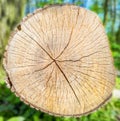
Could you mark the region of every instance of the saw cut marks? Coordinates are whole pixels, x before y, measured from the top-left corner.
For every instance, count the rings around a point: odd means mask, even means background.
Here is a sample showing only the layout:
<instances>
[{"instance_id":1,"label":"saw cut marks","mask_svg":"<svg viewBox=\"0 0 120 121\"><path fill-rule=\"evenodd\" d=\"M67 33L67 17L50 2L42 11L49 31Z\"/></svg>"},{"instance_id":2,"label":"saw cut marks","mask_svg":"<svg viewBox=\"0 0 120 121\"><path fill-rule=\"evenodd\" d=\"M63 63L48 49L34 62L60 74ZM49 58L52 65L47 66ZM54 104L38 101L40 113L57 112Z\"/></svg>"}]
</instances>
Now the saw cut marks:
<instances>
[{"instance_id":1,"label":"saw cut marks","mask_svg":"<svg viewBox=\"0 0 120 121\"><path fill-rule=\"evenodd\" d=\"M100 21L99 17L94 13L90 11L80 7L72 5L53 5L55 6L50 6L37 11L23 19L23 21L19 24L14 32L11 36L11 38L5 53L4 64L5 69L9 78L6 81L13 92L22 100L26 103L35 108L54 115L63 116L79 116L90 113L98 108L106 102L110 97L115 84L115 72L112 59L109 45L107 37L103 26Z\"/></svg>"}]
</instances>

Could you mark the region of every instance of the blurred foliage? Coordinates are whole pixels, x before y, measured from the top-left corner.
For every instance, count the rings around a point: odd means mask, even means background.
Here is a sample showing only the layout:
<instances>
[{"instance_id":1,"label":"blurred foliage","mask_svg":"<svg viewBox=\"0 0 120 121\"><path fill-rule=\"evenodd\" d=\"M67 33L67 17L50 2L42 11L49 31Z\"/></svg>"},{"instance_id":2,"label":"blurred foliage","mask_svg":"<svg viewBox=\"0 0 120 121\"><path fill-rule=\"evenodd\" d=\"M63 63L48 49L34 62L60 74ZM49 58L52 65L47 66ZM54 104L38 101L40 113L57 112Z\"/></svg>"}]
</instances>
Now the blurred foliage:
<instances>
[{"instance_id":1,"label":"blurred foliage","mask_svg":"<svg viewBox=\"0 0 120 121\"><path fill-rule=\"evenodd\" d=\"M11 30L13 30L13 28L14 28L17 23L18 25L18 23L24 14L24 10L25 0L0 0L0 66L2 62L3 53L5 49L5 45L7 44L9 36L10 36Z\"/></svg>"},{"instance_id":2,"label":"blurred foliage","mask_svg":"<svg viewBox=\"0 0 120 121\"><path fill-rule=\"evenodd\" d=\"M120 89L120 77L117 77L116 80L116 89Z\"/></svg>"},{"instance_id":3,"label":"blurred foliage","mask_svg":"<svg viewBox=\"0 0 120 121\"><path fill-rule=\"evenodd\" d=\"M7 44L10 33L13 29L19 22L24 15L28 13L33 11L35 9L40 7L44 7L46 5L57 3L59 4L64 3L68 0L0 0L0 121L120 121L120 100L116 99L112 99L109 103L101 108L97 111L87 116L83 116L79 118L57 117L51 116L31 108L19 100L6 86L4 82L5 78L5 72L3 71L2 64L3 53L5 49L5 45ZM69 3L73 3L80 6L85 7L87 6L87 8L97 13L100 17L106 29L107 34L110 41L110 45L112 50L112 54L114 58L116 68L120 70L120 0L73 0L69 0ZM116 88L120 90L120 77L116 77ZM92 1L88 3L88 1Z\"/></svg>"},{"instance_id":4,"label":"blurred foliage","mask_svg":"<svg viewBox=\"0 0 120 121\"><path fill-rule=\"evenodd\" d=\"M93 0L93 2L94 4L90 6L90 9L97 13L101 19L103 23L105 28L106 28L106 30L110 43L111 48L112 50L112 54L114 58L115 67L118 69L120 69L120 5L119 7L120 3L120 0L103 0L99 1L97 0Z\"/></svg>"}]
</instances>

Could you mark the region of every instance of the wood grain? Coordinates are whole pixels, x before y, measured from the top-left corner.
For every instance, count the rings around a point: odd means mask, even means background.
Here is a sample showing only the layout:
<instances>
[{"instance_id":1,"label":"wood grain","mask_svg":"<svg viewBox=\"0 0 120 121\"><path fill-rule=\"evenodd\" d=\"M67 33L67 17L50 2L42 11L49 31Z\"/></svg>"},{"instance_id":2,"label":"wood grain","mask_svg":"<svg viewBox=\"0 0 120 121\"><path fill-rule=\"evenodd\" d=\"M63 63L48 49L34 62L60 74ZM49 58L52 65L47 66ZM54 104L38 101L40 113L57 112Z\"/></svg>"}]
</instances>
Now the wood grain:
<instances>
[{"instance_id":1,"label":"wood grain","mask_svg":"<svg viewBox=\"0 0 120 121\"><path fill-rule=\"evenodd\" d=\"M109 45L107 37L103 26L98 16L94 13L90 11L80 7L72 5L54 5L38 10L32 14L28 15L17 27L12 35L9 43L6 49L4 61L4 66L8 77L6 81L8 85L15 94L21 98L24 102L37 109L49 113L53 115L64 116L79 116L87 114L95 110L105 103L110 97L115 84L115 72L112 59Z\"/></svg>"}]
</instances>

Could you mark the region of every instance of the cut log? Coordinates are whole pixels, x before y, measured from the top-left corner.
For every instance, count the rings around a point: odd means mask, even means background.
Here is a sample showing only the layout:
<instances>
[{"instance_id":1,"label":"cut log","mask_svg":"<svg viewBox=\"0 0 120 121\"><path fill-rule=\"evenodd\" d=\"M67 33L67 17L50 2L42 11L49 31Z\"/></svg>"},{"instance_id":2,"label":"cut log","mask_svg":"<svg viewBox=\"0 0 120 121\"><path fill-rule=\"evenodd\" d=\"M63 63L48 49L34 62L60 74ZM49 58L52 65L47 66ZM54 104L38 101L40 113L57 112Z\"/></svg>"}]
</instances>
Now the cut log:
<instances>
[{"instance_id":1,"label":"cut log","mask_svg":"<svg viewBox=\"0 0 120 121\"><path fill-rule=\"evenodd\" d=\"M14 32L11 36L11 38L5 53L4 64L5 69L7 73L8 78L6 82L14 93L22 100L26 103L35 108L54 115L63 116L79 116L87 114L97 109L107 101L110 97L115 84L115 70L113 64L113 58L112 58L108 40L103 26L98 16L94 13L90 11L80 7L72 5L56 5L47 7L37 11L23 19L23 21L19 24Z\"/></svg>"}]
</instances>

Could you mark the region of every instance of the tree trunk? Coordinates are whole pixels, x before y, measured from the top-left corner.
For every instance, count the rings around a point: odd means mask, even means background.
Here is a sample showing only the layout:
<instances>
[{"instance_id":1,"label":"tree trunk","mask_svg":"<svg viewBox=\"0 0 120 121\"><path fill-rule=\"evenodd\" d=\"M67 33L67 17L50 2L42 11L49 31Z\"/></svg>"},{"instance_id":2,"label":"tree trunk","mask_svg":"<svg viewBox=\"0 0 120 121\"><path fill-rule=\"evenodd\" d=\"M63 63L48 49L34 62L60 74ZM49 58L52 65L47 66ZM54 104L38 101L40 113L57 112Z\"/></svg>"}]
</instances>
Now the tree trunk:
<instances>
[{"instance_id":1,"label":"tree trunk","mask_svg":"<svg viewBox=\"0 0 120 121\"><path fill-rule=\"evenodd\" d=\"M104 4L104 13L103 24L106 25L107 16L108 10L108 4L109 0L103 0L105 1Z\"/></svg>"}]
</instances>

